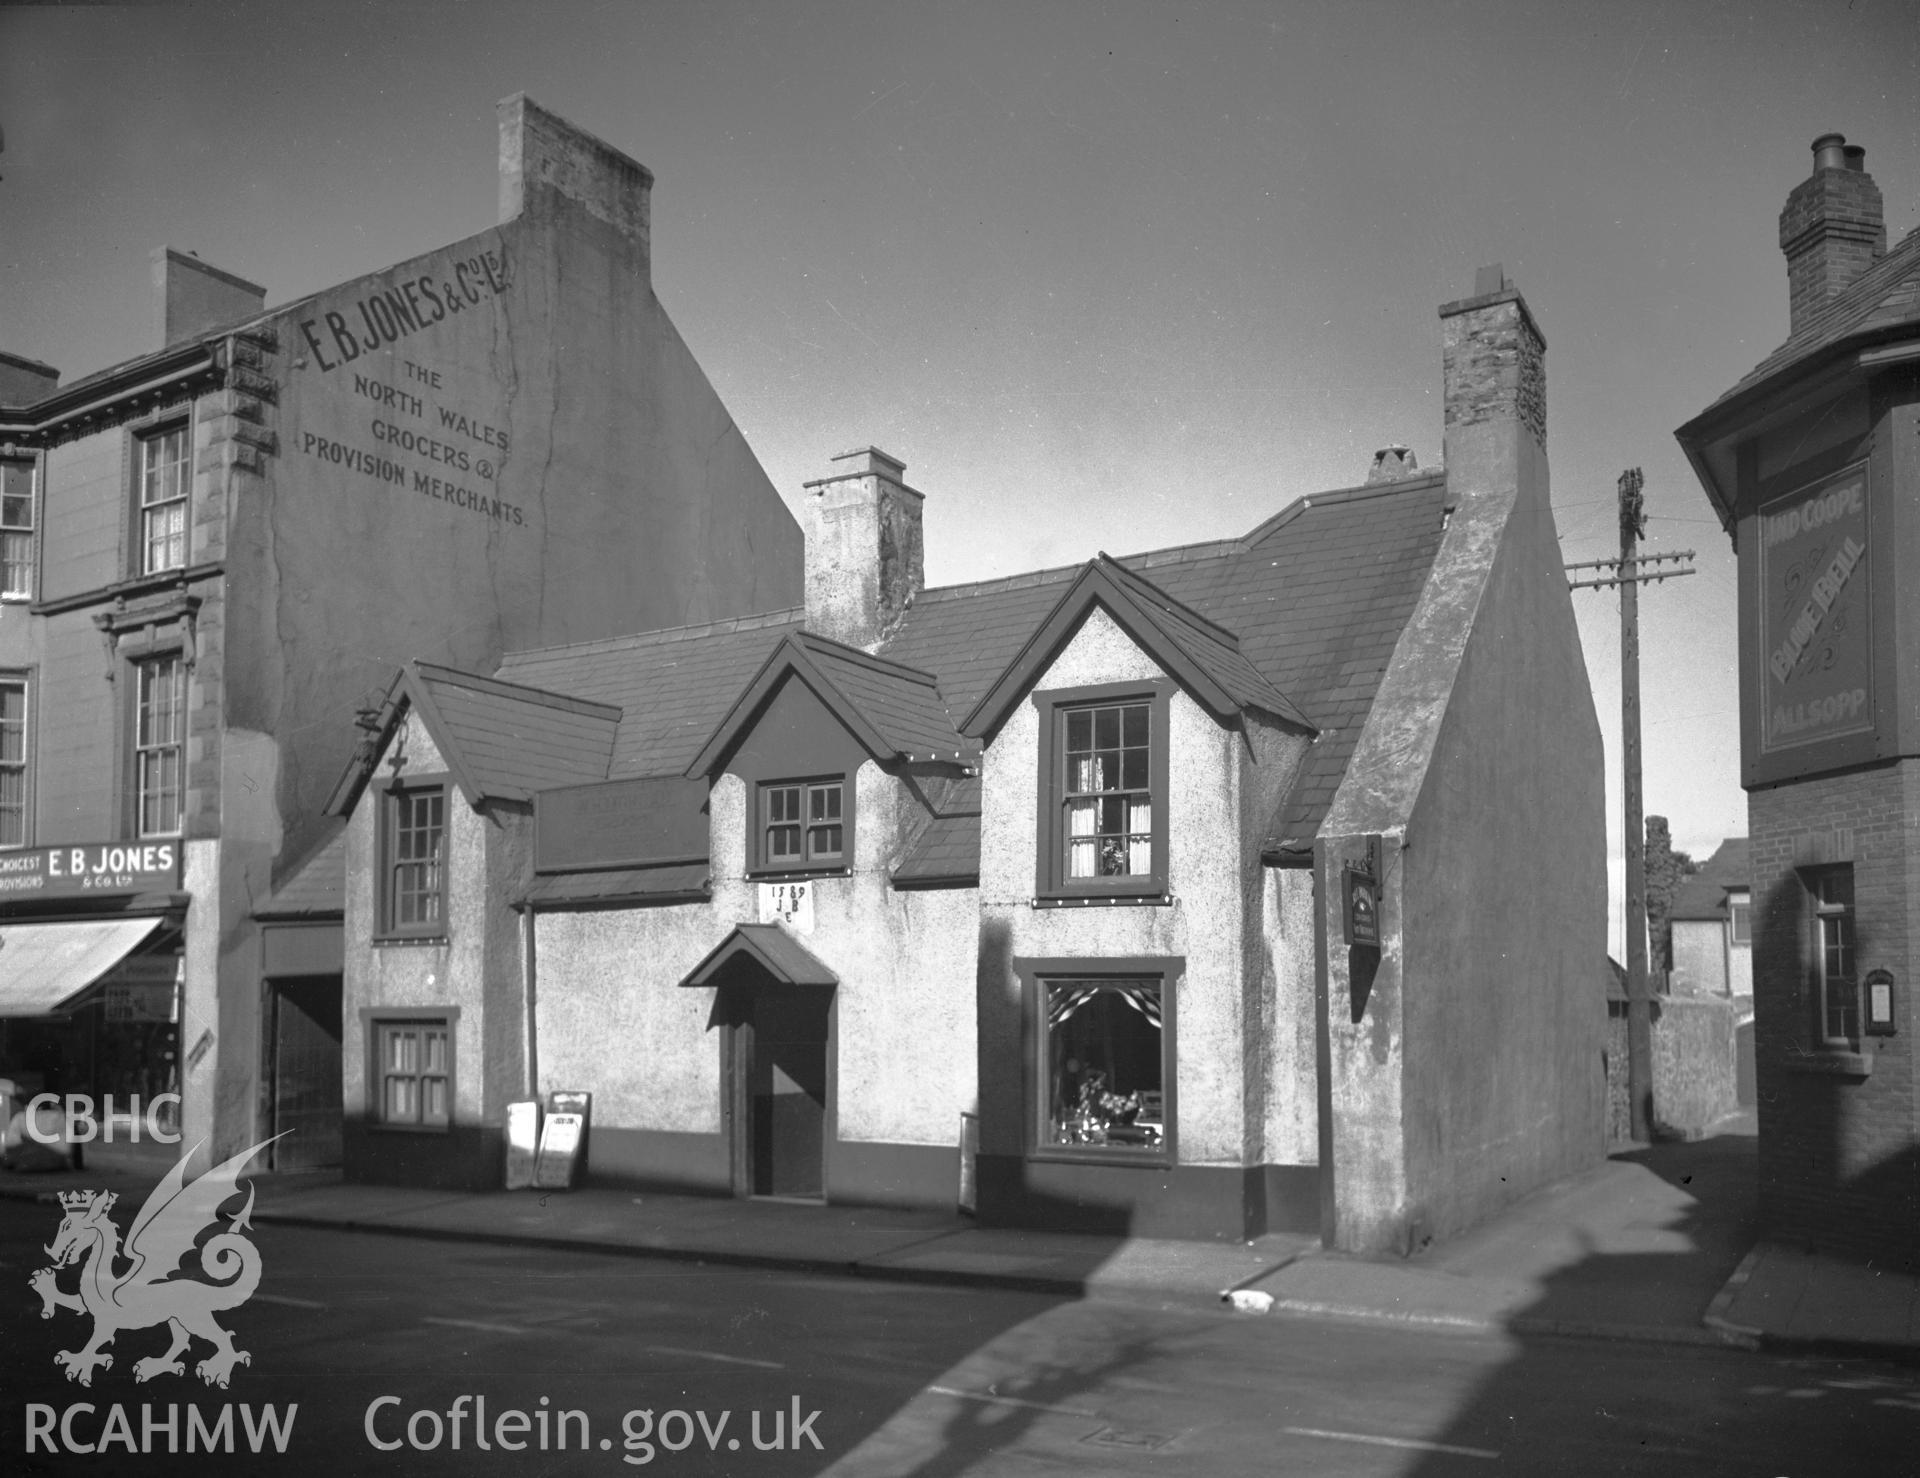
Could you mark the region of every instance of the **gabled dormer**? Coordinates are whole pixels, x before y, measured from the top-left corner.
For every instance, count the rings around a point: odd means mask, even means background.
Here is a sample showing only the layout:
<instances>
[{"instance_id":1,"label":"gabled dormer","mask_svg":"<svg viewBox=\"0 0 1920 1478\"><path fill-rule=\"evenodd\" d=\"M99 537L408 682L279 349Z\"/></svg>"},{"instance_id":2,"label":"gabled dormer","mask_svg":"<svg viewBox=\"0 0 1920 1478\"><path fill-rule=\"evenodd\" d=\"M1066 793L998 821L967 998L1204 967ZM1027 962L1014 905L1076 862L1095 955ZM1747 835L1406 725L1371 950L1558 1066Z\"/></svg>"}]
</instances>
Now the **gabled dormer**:
<instances>
[{"instance_id":1,"label":"gabled dormer","mask_svg":"<svg viewBox=\"0 0 1920 1478\"><path fill-rule=\"evenodd\" d=\"M868 761L884 774L902 778L914 770L958 774L968 759L934 676L808 632L784 635L687 768L689 779L736 775L748 788L747 871L755 874L834 873L852 870L859 816L857 775Z\"/></svg>"},{"instance_id":2,"label":"gabled dormer","mask_svg":"<svg viewBox=\"0 0 1920 1478\"><path fill-rule=\"evenodd\" d=\"M1170 890L1174 784L1210 793L1238 767L1234 756L1257 753L1275 733L1293 736L1292 758L1315 731L1308 717L1246 658L1235 633L1171 596L1143 576L1102 553L1079 572L962 722L963 735L991 749L1014 714L1023 714L1023 732L1013 749L1025 748L1024 711L1029 702L1036 716L1035 898L1059 903L1166 897ZM1006 778L989 785L986 807L1028 813ZM1230 855L1244 851L1243 819L1235 816ZM1200 738L1185 739L1190 722Z\"/></svg>"}]
</instances>

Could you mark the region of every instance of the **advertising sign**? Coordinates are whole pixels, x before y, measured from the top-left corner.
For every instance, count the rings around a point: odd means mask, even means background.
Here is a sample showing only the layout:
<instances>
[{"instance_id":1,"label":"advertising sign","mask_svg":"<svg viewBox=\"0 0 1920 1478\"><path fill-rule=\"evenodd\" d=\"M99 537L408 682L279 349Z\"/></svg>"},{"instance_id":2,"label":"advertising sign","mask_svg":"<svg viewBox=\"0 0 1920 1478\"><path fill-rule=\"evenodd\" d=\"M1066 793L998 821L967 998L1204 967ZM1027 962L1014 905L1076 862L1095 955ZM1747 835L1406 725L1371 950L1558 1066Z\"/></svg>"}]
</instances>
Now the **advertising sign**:
<instances>
[{"instance_id":1,"label":"advertising sign","mask_svg":"<svg viewBox=\"0 0 1920 1478\"><path fill-rule=\"evenodd\" d=\"M180 846L176 840L68 845L0 851L0 903L117 895L176 890L180 875Z\"/></svg>"},{"instance_id":2,"label":"advertising sign","mask_svg":"<svg viewBox=\"0 0 1920 1478\"><path fill-rule=\"evenodd\" d=\"M1759 637L1762 661L1760 729L1762 753L1775 753L1871 730L1874 726L1867 468L1862 464L1762 506L1759 512Z\"/></svg>"}]
</instances>

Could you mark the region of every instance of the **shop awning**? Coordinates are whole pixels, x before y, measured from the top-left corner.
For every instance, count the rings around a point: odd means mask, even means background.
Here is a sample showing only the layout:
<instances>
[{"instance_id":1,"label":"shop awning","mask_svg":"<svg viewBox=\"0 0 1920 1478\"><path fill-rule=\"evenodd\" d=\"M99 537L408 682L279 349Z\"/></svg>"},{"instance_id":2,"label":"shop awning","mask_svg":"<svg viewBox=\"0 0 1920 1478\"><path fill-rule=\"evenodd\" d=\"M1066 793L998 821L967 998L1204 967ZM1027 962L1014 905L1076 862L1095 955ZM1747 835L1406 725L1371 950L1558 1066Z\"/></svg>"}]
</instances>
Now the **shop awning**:
<instances>
[{"instance_id":1,"label":"shop awning","mask_svg":"<svg viewBox=\"0 0 1920 1478\"><path fill-rule=\"evenodd\" d=\"M716 985L723 970L738 959L749 959L783 985L837 986L838 977L780 924L740 924L680 983L684 986Z\"/></svg>"},{"instance_id":2,"label":"shop awning","mask_svg":"<svg viewBox=\"0 0 1920 1478\"><path fill-rule=\"evenodd\" d=\"M143 943L164 922L156 917L87 922L0 924L0 1017L38 1017L55 1014Z\"/></svg>"}]
</instances>

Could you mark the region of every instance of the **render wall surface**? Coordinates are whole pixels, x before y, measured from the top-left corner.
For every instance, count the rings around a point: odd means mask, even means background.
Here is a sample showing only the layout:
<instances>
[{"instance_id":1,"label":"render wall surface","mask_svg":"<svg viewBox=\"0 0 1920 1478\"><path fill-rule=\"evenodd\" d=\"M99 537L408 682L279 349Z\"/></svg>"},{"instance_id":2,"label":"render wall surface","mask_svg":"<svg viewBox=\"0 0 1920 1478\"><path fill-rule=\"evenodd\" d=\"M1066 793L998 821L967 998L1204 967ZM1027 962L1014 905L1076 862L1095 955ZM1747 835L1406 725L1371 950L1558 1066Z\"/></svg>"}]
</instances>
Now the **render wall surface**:
<instances>
[{"instance_id":1,"label":"render wall surface","mask_svg":"<svg viewBox=\"0 0 1920 1478\"><path fill-rule=\"evenodd\" d=\"M1404 888L1406 1131L1409 1204L1435 1236L1467 1227L1530 1189L1585 1168L1604 1154L1603 1001L1594 988L1596 964L1605 957L1604 756L1551 517L1542 500L1517 503L1490 571L1407 839Z\"/></svg>"},{"instance_id":2,"label":"render wall surface","mask_svg":"<svg viewBox=\"0 0 1920 1478\"><path fill-rule=\"evenodd\" d=\"M1263 932L1267 962L1262 981L1262 993L1272 1012L1264 1128L1264 1158L1269 1164L1316 1165L1320 1156L1315 1028L1315 962L1313 872L1306 868L1264 868L1263 873Z\"/></svg>"},{"instance_id":3,"label":"render wall surface","mask_svg":"<svg viewBox=\"0 0 1920 1478\"><path fill-rule=\"evenodd\" d=\"M1725 994L1729 992L1727 930L1725 922L1677 920L1672 923L1672 984L1674 990L1716 994Z\"/></svg>"},{"instance_id":4,"label":"render wall surface","mask_svg":"<svg viewBox=\"0 0 1920 1478\"><path fill-rule=\"evenodd\" d=\"M1177 1055L1172 1067L1177 1095L1176 1151L1179 1165L1245 1168L1262 1162L1274 1012L1265 1007L1263 884L1243 812L1252 808L1243 789L1257 783L1264 793L1288 780L1307 742L1298 734L1262 736L1265 767L1257 772L1242 734L1218 723L1178 688L1169 699L1168 887L1173 902L1050 908L1032 906L1039 827L1039 713L1031 701L1016 706L984 755L980 909L981 1152L1023 1160L1030 1140L1027 1048L1023 1044L1021 987L1014 959L1184 959L1184 971L1169 978ZM1036 691L1165 679L1161 667L1101 610L1095 609L1034 685ZM1164 1172L1123 1166L1114 1173L1146 1184Z\"/></svg>"},{"instance_id":5,"label":"render wall surface","mask_svg":"<svg viewBox=\"0 0 1920 1478\"><path fill-rule=\"evenodd\" d=\"M1920 871L1914 818L1920 815L1920 762L1900 761L1873 768L1752 791L1748 797L1753 893L1755 1062L1758 1094L1761 1216L1769 1236L1811 1243L1893 1265L1912 1266L1920 1252L1920 1093L1916 1093L1913 989L1916 944L1920 944ZM1827 1051L1816 1038L1812 959L1816 936L1803 869L1852 864L1856 903L1856 969L1861 976L1879 967L1895 975L1896 1034L1861 1039L1857 1052Z\"/></svg>"},{"instance_id":6,"label":"render wall surface","mask_svg":"<svg viewBox=\"0 0 1920 1478\"><path fill-rule=\"evenodd\" d=\"M535 915L537 1053L542 1087L592 1089L595 1126L649 1135L659 1157L651 1174L665 1180L675 1153L691 1165L724 1165L725 1144L675 1147L660 1136L720 1136L724 1129L720 1030L713 1024L714 988L679 984L739 923L765 923L760 884L746 876L749 787L737 774L721 775L710 800L713 892L710 904L540 911ZM812 923L791 926L800 943L840 978L834 1001L834 1122L838 1146L916 1146L955 1156L961 1116L976 1105L973 960L978 894L972 889L895 891L888 880L898 856L899 808L912 803L901 782L868 759L850 777L856 820L851 874L812 878ZM790 699L814 703L799 685L789 685ZM830 1159L828 1195L837 1193Z\"/></svg>"},{"instance_id":7,"label":"render wall surface","mask_svg":"<svg viewBox=\"0 0 1920 1478\"><path fill-rule=\"evenodd\" d=\"M446 930L441 941L375 943L380 814L389 772L384 766L364 791L348 822L345 852L342 1084L346 1166L350 1177L401 1183L480 1186L500 1183L504 1104L488 1091L488 1037L499 1030L490 1022L489 972L498 968L517 971L518 959L490 960L491 913L504 911L499 900L489 900L489 850L497 844L495 824L473 810L449 778L445 812ZM385 1008L458 1009L452 1031L454 1060L453 1125L446 1132L379 1127L376 1080L372 1078L367 1019ZM404 724L408 779L445 776L444 762L417 713Z\"/></svg>"}]
</instances>

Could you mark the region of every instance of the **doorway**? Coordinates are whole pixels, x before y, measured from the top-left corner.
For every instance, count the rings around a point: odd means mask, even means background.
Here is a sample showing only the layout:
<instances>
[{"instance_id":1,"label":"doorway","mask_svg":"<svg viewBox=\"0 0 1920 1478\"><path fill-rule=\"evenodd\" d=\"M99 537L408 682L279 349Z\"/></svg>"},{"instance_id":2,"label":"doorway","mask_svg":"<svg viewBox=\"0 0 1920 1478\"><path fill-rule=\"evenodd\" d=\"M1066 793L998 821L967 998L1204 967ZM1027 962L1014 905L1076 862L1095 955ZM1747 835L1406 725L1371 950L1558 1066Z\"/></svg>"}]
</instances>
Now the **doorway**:
<instances>
[{"instance_id":1,"label":"doorway","mask_svg":"<svg viewBox=\"0 0 1920 1478\"><path fill-rule=\"evenodd\" d=\"M272 1168L277 1171L329 1168L342 1164L342 978L338 974L271 980L269 986L272 1134L287 1136L276 1141L271 1150Z\"/></svg>"},{"instance_id":2,"label":"doorway","mask_svg":"<svg viewBox=\"0 0 1920 1478\"><path fill-rule=\"evenodd\" d=\"M767 979L731 987L735 997L729 1030L729 1107L735 1192L742 1195L821 1201L826 1195L825 1155L831 1131L830 1039L832 987L791 985Z\"/></svg>"}]
</instances>

